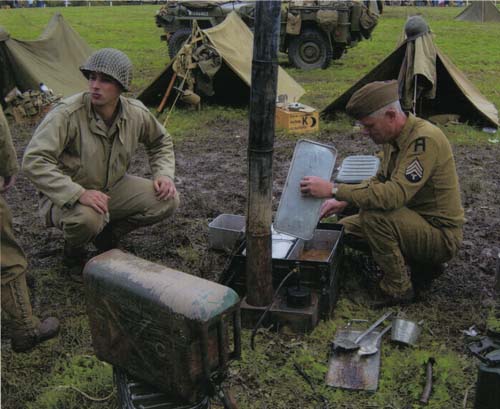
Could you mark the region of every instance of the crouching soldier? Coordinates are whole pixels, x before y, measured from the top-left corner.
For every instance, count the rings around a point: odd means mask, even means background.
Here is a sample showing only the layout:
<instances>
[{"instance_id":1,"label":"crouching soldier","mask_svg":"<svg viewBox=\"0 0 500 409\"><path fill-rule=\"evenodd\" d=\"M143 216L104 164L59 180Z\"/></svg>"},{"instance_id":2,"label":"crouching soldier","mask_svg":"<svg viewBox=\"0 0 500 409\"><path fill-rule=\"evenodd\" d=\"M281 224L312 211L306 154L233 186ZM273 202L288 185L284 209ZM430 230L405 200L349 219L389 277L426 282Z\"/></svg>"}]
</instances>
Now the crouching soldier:
<instances>
[{"instance_id":1,"label":"crouching soldier","mask_svg":"<svg viewBox=\"0 0 500 409\"><path fill-rule=\"evenodd\" d=\"M86 258L87 243L93 242L99 251L105 251L115 247L122 236L136 228L156 223L171 215L180 203L174 182L175 161L172 139L168 133L140 101L120 95L129 89L132 76L132 63L124 53L116 49L106 48L93 53L80 69L88 81L88 91L64 99L51 110L36 130L25 152L22 168L40 192L40 209L47 225L62 229L65 241L64 262L73 278L79 281ZM152 180L134 176L127 173L139 142L145 145L152 173Z\"/></svg>"},{"instance_id":2,"label":"crouching soldier","mask_svg":"<svg viewBox=\"0 0 500 409\"><path fill-rule=\"evenodd\" d=\"M2 324L6 326L6 332L11 339L12 349L16 352L25 352L42 342L56 336L59 330L59 323L56 318L50 317L41 321L33 314L26 282L26 275L27 261L24 253L15 238L12 223L12 215L3 197L0 194L0 256ZM15 175L18 169L16 156L7 122L2 109L0 105L0 193L7 191L15 182Z\"/></svg>"},{"instance_id":3,"label":"crouching soldier","mask_svg":"<svg viewBox=\"0 0 500 409\"><path fill-rule=\"evenodd\" d=\"M404 113L400 107L397 81L372 82L354 93L347 105L347 113L359 121L364 134L383 147L383 158L377 176L360 184L335 184L317 177L305 177L301 182L301 193L311 196L329 198L323 205L321 217L341 213L349 203L359 208L359 214L341 219L346 231L346 242L358 245L367 244L373 258L383 273L373 305L380 306L409 303L415 298L413 283L429 281L443 270L442 264L455 256L461 244L464 213L461 204L458 179L452 149L446 137L440 129L425 120Z\"/></svg>"}]
</instances>

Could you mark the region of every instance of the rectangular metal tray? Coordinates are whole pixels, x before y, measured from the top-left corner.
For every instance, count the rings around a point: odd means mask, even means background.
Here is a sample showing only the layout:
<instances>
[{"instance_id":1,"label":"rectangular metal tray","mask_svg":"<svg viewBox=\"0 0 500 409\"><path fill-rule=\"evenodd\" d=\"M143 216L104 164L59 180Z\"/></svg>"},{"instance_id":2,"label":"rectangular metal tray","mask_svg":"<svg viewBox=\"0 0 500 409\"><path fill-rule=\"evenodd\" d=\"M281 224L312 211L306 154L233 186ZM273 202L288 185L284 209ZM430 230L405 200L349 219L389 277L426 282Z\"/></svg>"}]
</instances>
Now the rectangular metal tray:
<instances>
[{"instance_id":1,"label":"rectangular metal tray","mask_svg":"<svg viewBox=\"0 0 500 409\"><path fill-rule=\"evenodd\" d=\"M276 231L284 233L306 240L310 240L313 236L314 230L319 220L320 213L320 209L324 199L303 196L300 191L300 181L305 176L318 176L324 179L330 180L334 169L337 153L334 147L307 140L299 140L296 145L287 177L274 222L274 227Z\"/></svg>"}]
</instances>

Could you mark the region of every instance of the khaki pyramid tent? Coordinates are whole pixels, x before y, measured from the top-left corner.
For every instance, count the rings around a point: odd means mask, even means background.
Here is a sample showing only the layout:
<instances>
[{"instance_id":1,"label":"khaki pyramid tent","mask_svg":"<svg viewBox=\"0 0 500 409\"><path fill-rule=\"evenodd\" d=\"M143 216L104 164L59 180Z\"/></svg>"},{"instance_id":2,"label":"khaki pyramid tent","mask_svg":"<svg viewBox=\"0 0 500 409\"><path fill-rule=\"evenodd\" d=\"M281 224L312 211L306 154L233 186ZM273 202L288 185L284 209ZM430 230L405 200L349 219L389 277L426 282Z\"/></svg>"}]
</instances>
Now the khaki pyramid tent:
<instances>
[{"instance_id":1,"label":"khaki pyramid tent","mask_svg":"<svg viewBox=\"0 0 500 409\"><path fill-rule=\"evenodd\" d=\"M321 112L321 116L326 119L331 119L339 112L345 112L346 105L353 93L370 82L398 79L400 91L400 101L404 109L415 113L421 117L437 121L439 117L444 118L457 117L462 122L468 122L484 126L499 127L498 112L494 105L483 96L479 91L433 42L432 34L428 33L413 40L406 40L380 63L361 79L329 105Z\"/></svg>"},{"instance_id":2,"label":"khaki pyramid tent","mask_svg":"<svg viewBox=\"0 0 500 409\"><path fill-rule=\"evenodd\" d=\"M455 18L455 20L475 22L500 22L500 11L495 5L492 1L472 1L471 4L458 15Z\"/></svg>"},{"instance_id":3,"label":"khaki pyramid tent","mask_svg":"<svg viewBox=\"0 0 500 409\"><path fill-rule=\"evenodd\" d=\"M178 93L173 91L189 89L199 95L204 99L224 104L245 104L249 101L251 78L251 69L253 53L253 34L237 14L233 11L222 23L214 27L196 32L167 67L137 98L149 106L158 106L169 88L175 83L174 90L168 94L168 103L172 103ZM290 102L297 101L306 91L281 68L278 70L278 95L286 94ZM187 59L188 63L184 64Z\"/></svg>"},{"instance_id":4,"label":"khaki pyramid tent","mask_svg":"<svg viewBox=\"0 0 500 409\"><path fill-rule=\"evenodd\" d=\"M43 83L57 94L68 96L86 89L87 82L79 70L80 66L93 51L87 44L64 20L61 14L57 13L53 17L40 37L33 41L23 41L14 39L0 26L0 89L2 100L15 86L22 92L30 89L39 90L39 84Z\"/></svg>"}]
</instances>

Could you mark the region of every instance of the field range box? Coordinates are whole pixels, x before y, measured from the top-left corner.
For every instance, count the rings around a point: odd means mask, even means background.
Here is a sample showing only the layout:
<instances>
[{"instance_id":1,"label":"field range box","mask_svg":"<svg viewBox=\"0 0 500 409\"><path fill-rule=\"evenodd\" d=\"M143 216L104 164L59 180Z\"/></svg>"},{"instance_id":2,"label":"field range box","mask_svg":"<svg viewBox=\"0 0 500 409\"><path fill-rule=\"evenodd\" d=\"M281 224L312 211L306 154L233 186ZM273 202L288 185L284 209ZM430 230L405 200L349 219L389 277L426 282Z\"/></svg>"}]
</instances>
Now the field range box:
<instances>
[{"instance_id":1,"label":"field range box","mask_svg":"<svg viewBox=\"0 0 500 409\"><path fill-rule=\"evenodd\" d=\"M314 108L301 104L293 103L295 104L284 104L278 103L276 107L276 115L275 124L277 129L284 129L292 132L299 133L315 132L319 131L319 112Z\"/></svg>"}]
</instances>

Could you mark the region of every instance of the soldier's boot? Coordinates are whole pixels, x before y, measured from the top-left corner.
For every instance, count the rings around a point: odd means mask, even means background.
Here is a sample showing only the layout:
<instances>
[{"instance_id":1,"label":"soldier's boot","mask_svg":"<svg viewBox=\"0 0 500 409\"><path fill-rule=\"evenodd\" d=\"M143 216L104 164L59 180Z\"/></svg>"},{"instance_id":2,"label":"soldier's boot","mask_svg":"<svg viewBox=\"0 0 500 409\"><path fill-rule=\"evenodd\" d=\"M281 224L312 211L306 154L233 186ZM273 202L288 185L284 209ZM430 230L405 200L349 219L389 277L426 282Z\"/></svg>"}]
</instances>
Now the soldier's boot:
<instances>
[{"instance_id":1,"label":"soldier's boot","mask_svg":"<svg viewBox=\"0 0 500 409\"><path fill-rule=\"evenodd\" d=\"M88 258L87 251L85 247L74 247L65 242L63 256L63 263L70 278L76 282L83 283L83 279L82 275L83 269Z\"/></svg>"},{"instance_id":2,"label":"soldier's boot","mask_svg":"<svg viewBox=\"0 0 500 409\"><path fill-rule=\"evenodd\" d=\"M415 293L410 278L410 274L402 256L399 252L394 252L386 255L376 254L376 262L381 268L384 274L382 279L379 284L379 288L373 291L371 306L374 308L379 308L388 307L396 305L406 305L415 301Z\"/></svg>"},{"instance_id":3,"label":"soldier's boot","mask_svg":"<svg viewBox=\"0 0 500 409\"><path fill-rule=\"evenodd\" d=\"M120 240L114 233L111 223L108 223L105 227L96 237L93 242L95 246L99 253L101 253L118 247Z\"/></svg>"},{"instance_id":4,"label":"soldier's boot","mask_svg":"<svg viewBox=\"0 0 500 409\"><path fill-rule=\"evenodd\" d=\"M45 341L53 338L57 336L59 332L60 326L58 319L54 317L48 317L39 324L34 330L32 335L28 336L12 338L11 344L14 352L18 353L23 352L27 352L39 344Z\"/></svg>"},{"instance_id":5,"label":"soldier's boot","mask_svg":"<svg viewBox=\"0 0 500 409\"><path fill-rule=\"evenodd\" d=\"M424 291L428 290L431 286L432 282L443 274L447 267L447 263L428 264L420 263L410 263L411 279L412 283L414 287L417 292Z\"/></svg>"},{"instance_id":6,"label":"soldier's boot","mask_svg":"<svg viewBox=\"0 0 500 409\"><path fill-rule=\"evenodd\" d=\"M33 315L31 304L24 274L2 285L2 314L9 330L9 335L14 352L25 352L31 349L38 344L56 336L59 330L59 323L56 318L50 317L41 322L37 317Z\"/></svg>"},{"instance_id":7,"label":"soldier's boot","mask_svg":"<svg viewBox=\"0 0 500 409\"><path fill-rule=\"evenodd\" d=\"M370 306L375 309L390 307L398 305L407 305L413 303L415 300L415 293L412 286L402 293L394 294L389 294L381 289L376 289L372 295L372 299L370 303Z\"/></svg>"}]
</instances>

